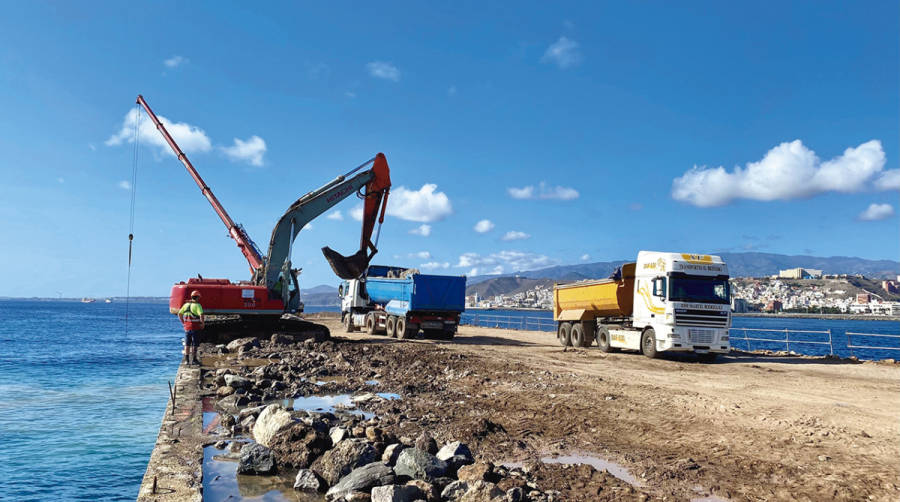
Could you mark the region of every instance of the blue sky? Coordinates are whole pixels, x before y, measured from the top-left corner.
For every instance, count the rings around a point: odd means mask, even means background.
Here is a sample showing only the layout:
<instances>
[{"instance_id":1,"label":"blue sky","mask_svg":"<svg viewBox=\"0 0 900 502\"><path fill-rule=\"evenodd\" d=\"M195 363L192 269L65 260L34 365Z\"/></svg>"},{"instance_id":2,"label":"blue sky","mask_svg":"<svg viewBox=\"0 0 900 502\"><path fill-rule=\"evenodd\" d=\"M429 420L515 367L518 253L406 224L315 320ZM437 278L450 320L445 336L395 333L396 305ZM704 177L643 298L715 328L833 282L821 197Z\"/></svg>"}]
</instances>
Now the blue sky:
<instances>
[{"instance_id":1,"label":"blue sky","mask_svg":"<svg viewBox=\"0 0 900 502\"><path fill-rule=\"evenodd\" d=\"M271 4L264 9L247 3L69 3L19 2L6 5L0 26L0 228L5 241L0 256L8 266L0 296L105 296L125 293L130 192L122 184L131 179L133 147L125 118L141 92L157 113L180 125L177 139L230 213L263 248L278 217L296 198L381 151L391 166L394 186L376 262L452 274L486 273L634 257L639 249L703 252L752 250L782 253L898 259L898 87L898 7L896 2L842 3L815 2L707 3L485 3ZM144 134L138 170L132 293L165 296L172 282L194 275L246 279L247 264L181 165L149 134ZM337 282L318 249L326 244L348 255L358 246L359 224L352 215L358 201L349 198L335 208L343 219L321 217L298 236L293 254L304 287Z\"/></svg>"}]
</instances>

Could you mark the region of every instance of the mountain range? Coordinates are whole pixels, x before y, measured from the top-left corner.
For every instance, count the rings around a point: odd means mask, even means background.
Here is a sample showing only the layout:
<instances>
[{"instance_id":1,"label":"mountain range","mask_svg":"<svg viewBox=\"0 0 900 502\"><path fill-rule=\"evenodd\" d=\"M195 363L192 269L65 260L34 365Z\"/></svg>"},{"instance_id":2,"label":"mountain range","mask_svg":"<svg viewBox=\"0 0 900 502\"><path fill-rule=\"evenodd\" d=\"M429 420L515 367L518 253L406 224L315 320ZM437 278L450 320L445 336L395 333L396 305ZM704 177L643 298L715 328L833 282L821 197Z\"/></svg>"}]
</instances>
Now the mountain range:
<instances>
[{"instance_id":1,"label":"mountain range","mask_svg":"<svg viewBox=\"0 0 900 502\"><path fill-rule=\"evenodd\" d=\"M752 252L736 253L722 252L712 253L722 257L728 265L731 277L760 277L775 275L781 270L800 267L821 270L826 274L859 274L873 278L896 278L900 273L900 262L891 260L871 260L853 257L821 257ZM550 279L556 281L570 281L608 277L615 268L634 259L556 266L537 270L523 271L508 274L467 277L468 295L477 290L468 290L473 286L486 281L496 281L502 278Z\"/></svg>"}]
</instances>

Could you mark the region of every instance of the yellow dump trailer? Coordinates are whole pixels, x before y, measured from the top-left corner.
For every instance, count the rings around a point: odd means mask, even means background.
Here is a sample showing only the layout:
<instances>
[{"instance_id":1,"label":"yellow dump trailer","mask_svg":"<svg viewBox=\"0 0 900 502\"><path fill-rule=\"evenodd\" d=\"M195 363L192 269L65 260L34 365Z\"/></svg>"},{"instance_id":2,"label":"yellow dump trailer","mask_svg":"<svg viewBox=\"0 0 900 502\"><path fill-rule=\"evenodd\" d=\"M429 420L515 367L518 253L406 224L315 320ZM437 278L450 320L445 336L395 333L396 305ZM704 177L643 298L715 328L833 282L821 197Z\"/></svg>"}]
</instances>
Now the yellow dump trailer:
<instances>
[{"instance_id":1,"label":"yellow dump trailer","mask_svg":"<svg viewBox=\"0 0 900 502\"><path fill-rule=\"evenodd\" d=\"M586 281L554 286L554 321L579 321L590 320L600 317L624 317L632 315L634 293L635 263L629 263L622 266L622 276L619 280L607 279Z\"/></svg>"}]
</instances>

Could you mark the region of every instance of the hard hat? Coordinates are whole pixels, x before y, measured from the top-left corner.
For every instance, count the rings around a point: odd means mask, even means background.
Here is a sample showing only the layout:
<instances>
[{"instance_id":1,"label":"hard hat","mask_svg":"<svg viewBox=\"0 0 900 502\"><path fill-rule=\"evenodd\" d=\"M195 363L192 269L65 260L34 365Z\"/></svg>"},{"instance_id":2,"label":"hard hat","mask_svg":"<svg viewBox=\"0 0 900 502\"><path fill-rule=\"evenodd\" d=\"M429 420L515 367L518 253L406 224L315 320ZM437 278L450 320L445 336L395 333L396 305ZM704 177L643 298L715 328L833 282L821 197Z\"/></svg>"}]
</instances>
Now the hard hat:
<instances>
[{"instance_id":1,"label":"hard hat","mask_svg":"<svg viewBox=\"0 0 900 502\"><path fill-rule=\"evenodd\" d=\"M195 290L191 292L191 298L200 298L201 296L199 291Z\"/></svg>"}]
</instances>

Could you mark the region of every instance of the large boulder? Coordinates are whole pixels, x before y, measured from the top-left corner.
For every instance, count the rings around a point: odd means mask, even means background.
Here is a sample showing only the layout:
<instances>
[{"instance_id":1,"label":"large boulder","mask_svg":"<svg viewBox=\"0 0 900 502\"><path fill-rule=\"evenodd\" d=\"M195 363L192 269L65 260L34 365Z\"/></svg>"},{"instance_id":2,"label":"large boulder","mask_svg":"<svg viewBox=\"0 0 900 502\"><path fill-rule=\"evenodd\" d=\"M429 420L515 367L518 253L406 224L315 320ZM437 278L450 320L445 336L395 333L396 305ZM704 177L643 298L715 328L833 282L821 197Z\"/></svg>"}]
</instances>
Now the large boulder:
<instances>
[{"instance_id":1,"label":"large boulder","mask_svg":"<svg viewBox=\"0 0 900 502\"><path fill-rule=\"evenodd\" d=\"M369 464L378 460L378 451L367 441L359 439L345 439L337 444L334 448L326 452L313 463L312 469L330 485L334 485L343 477L350 473L354 469Z\"/></svg>"},{"instance_id":2,"label":"large boulder","mask_svg":"<svg viewBox=\"0 0 900 502\"><path fill-rule=\"evenodd\" d=\"M418 449L426 452L433 455L438 453L437 443L428 431L424 431L416 438L414 446Z\"/></svg>"},{"instance_id":3,"label":"large boulder","mask_svg":"<svg viewBox=\"0 0 900 502\"><path fill-rule=\"evenodd\" d=\"M417 487L408 485L389 485L385 486L378 486L373 488L371 494L371 502L413 502L424 498L422 493Z\"/></svg>"},{"instance_id":4,"label":"large boulder","mask_svg":"<svg viewBox=\"0 0 900 502\"><path fill-rule=\"evenodd\" d=\"M477 481L469 485L468 489L465 493L459 500L459 502L493 502L495 499L500 498L505 502L505 493L494 484L486 481Z\"/></svg>"},{"instance_id":5,"label":"large boulder","mask_svg":"<svg viewBox=\"0 0 900 502\"><path fill-rule=\"evenodd\" d=\"M385 449L382 456L382 461L386 464L391 466L395 465L398 457L402 450L406 448L406 446L400 443L393 443L395 444L388 445Z\"/></svg>"},{"instance_id":6,"label":"large boulder","mask_svg":"<svg viewBox=\"0 0 900 502\"><path fill-rule=\"evenodd\" d=\"M258 416L252 429L253 436L257 443L261 444L268 447L278 432L290 425L293 421L291 415L279 404L271 404L264 409Z\"/></svg>"},{"instance_id":7,"label":"large boulder","mask_svg":"<svg viewBox=\"0 0 900 502\"><path fill-rule=\"evenodd\" d=\"M373 462L355 469L345 476L340 479L337 484L331 487L325 495L330 499L339 499L352 492L368 492L372 487L377 486L393 484L396 478L392 469L380 462Z\"/></svg>"},{"instance_id":8,"label":"large boulder","mask_svg":"<svg viewBox=\"0 0 900 502\"><path fill-rule=\"evenodd\" d=\"M441 493L441 499L448 501L457 501L469 490L469 483L465 481L454 481L446 486Z\"/></svg>"},{"instance_id":9,"label":"large boulder","mask_svg":"<svg viewBox=\"0 0 900 502\"><path fill-rule=\"evenodd\" d=\"M230 352L236 352L239 354L241 354L252 348L256 348L260 347L260 343L257 337L248 337L246 338L241 338L234 340L227 344L226 348Z\"/></svg>"},{"instance_id":10,"label":"large boulder","mask_svg":"<svg viewBox=\"0 0 900 502\"><path fill-rule=\"evenodd\" d=\"M234 389L247 389L253 386L252 385L251 381L241 376L237 375L225 375L224 379L226 385Z\"/></svg>"},{"instance_id":11,"label":"large boulder","mask_svg":"<svg viewBox=\"0 0 900 502\"><path fill-rule=\"evenodd\" d=\"M269 446L276 454L279 468L287 470L302 468L308 468L312 462L326 452L332 445L330 438L323 432L318 431L311 426L301 422L296 422L286 428L281 430L272 440Z\"/></svg>"},{"instance_id":12,"label":"large boulder","mask_svg":"<svg viewBox=\"0 0 900 502\"><path fill-rule=\"evenodd\" d=\"M459 469L457 473L458 480L471 482L482 481L490 481L492 482L497 480L493 471L494 467L490 462L479 462L474 464L465 466Z\"/></svg>"},{"instance_id":13,"label":"large boulder","mask_svg":"<svg viewBox=\"0 0 900 502\"><path fill-rule=\"evenodd\" d=\"M441 460L446 461L455 456L462 456L472 460L470 463L474 463L474 458L469 448L466 444L459 441L454 441L445 445L437 452L436 457Z\"/></svg>"},{"instance_id":14,"label":"large boulder","mask_svg":"<svg viewBox=\"0 0 900 502\"><path fill-rule=\"evenodd\" d=\"M321 484L317 476L310 469L300 469L297 474L293 487L295 490L314 493L319 491L321 487Z\"/></svg>"},{"instance_id":15,"label":"large boulder","mask_svg":"<svg viewBox=\"0 0 900 502\"><path fill-rule=\"evenodd\" d=\"M394 470L398 476L406 476L410 478L424 480L430 482L439 477L443 476L447 470L447 463L424 451L414 448L406 448L398 456Z\"/></svg>"},{"instance_id":16,"label":"large boulder","mask_svg":"<svg viewBox=\"0 0 900 502\"><path fill-rule=\"evenodd\" d=\"M257 443L252 443L244 446L241 450L239 464L237 471L240 474L272 474L275 470L275 459L273 453L266 447Z\"/></svg>"}]
</instances>

